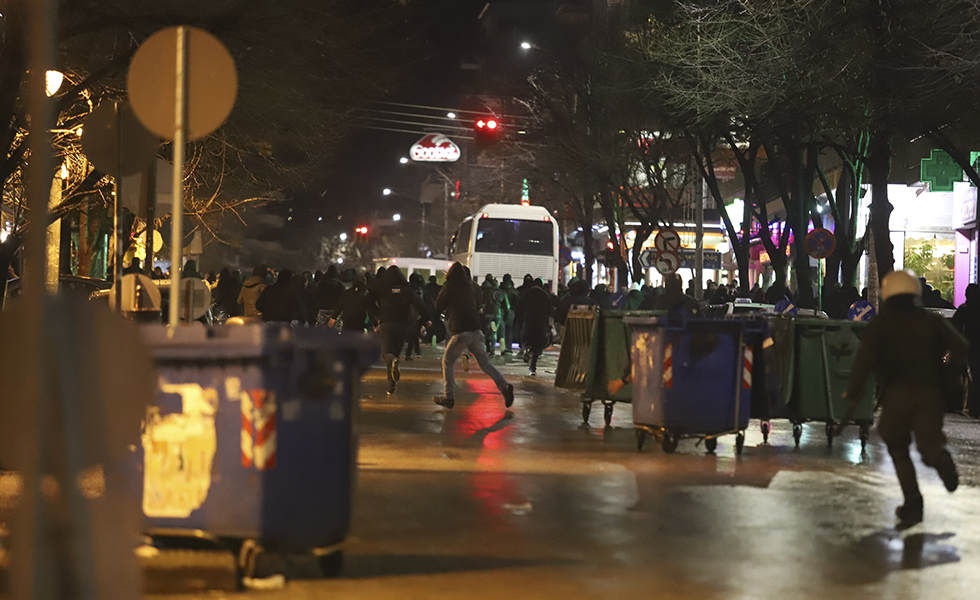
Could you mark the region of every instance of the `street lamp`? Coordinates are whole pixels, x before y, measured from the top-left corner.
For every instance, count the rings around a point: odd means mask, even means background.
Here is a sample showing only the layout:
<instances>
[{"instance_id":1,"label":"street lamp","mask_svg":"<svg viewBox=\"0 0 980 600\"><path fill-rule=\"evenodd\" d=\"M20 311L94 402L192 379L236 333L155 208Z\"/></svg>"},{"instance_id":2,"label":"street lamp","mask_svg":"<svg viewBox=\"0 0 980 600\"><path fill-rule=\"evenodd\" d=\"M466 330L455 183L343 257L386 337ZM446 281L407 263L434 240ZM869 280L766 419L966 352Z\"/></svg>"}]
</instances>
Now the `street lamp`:
<instances>
[{"instance_id":1,"label":"street lamp","mask_svg":"<svg viewBox=\"0 0 980 600\"><path fill-rule=\"evenodd\" d=\"M406 157L401 157L399 161L401 165L402 164L407 164L409 161L410 160Z\"/></svg>"},{"instance_id":2,"label":"street lamp","mask_svg":"<svg viewBox=\"0 0 980 600\"><path fill-rule=\"evenodd\" d=\"M46 95L50 97L57 93L63 83L64 75L62 72L54 70L47 70L45 79L46 89Z\"/></svg>"},{"instance_id":3,"label":"street lamp","mask_svg":"<svg viewBox=\"0 0 980 600\"><path fill-rule=\"evenodd\" d=\"M530 42L526 41L523 41L520 45L520 46L524 51L529 50L533 48L533 46Z\"/></svg>"},{"instance_id":4,"label":"street lamp","mask_svg":"<svg viewBox=\"0 0 980 600\"><path fill-rule=\"evenodd\" d=\"M447 117L451 119L455 119L457 115L453 112L449 112L448 114L447 112Z\"/></svg>"},{"instance_id":5,"label":"street lamp","mask_svg":"<svg viewBox=\"0 0 980 600\"><path fill-rule=\"evenodd\" d=\"M392 216L392 220L396 222L400 221L401 219L401 215L397 213Z\"/></svg>"},{"instance_id":6,"label":"street lamp","mask_svg":"<svg viewBox=\"0 0 980 600\"><path fill-rule=\"evenodd\" d=\"M384 196L388 196L392 194L392 190L389 188L384 188L382 193L383 193Z\"/></svg>"},{"instance_id":7,"label":"street lamp","mask_svg":"<svg viewBox=\"0 0 980 600\"><path fill-rule=\"evenodd\" d=\"M339 235L339 239L342 241L346 241L348 238L348 234L346 233L342 233Z\"/></svg>"}]
</instances>

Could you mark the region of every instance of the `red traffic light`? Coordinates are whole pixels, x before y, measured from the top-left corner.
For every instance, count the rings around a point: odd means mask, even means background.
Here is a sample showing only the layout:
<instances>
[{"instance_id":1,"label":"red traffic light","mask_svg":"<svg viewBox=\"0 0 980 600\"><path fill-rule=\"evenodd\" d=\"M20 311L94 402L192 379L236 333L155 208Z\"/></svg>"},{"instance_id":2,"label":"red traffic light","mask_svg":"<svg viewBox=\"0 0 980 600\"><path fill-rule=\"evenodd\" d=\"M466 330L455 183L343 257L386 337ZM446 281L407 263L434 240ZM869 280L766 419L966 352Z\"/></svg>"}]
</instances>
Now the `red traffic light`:
<instances>
[{"instance_id":1,"label":"red traffic light","mask_svg":"<svg viewBox=\"0 0 980 600\"><path fill-rule=\"evenodd\" d=\"M496 119L492 118L483 119L481 118L475 122L477 130L493 131L497 130L500 124Z\"/></svg>"},{"instance_id":2,"label":"red traffic light","mask_svg":"<svg viewBox=\"0 0 980 600\"><path fill-rule=\"evenodd\" d=\"M363 235L367 235L368 231L368 227L364 226L360 226L362 227L357 227L355 230L356 233Z\"/></svg>"}]
</instances>

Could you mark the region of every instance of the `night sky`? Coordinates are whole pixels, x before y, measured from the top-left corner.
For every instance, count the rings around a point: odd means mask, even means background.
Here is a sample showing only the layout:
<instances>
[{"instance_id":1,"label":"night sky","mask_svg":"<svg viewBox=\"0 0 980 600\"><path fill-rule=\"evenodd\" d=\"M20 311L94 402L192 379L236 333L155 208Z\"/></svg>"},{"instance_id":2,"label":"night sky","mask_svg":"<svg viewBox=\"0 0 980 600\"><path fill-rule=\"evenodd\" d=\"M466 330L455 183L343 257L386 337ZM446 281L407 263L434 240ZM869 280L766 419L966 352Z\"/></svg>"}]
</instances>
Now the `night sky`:
<instances>
[{"instance_id":1,"label":"night sky","mask_svg":"<svg viewBox=\"0 0 980 600\"><path fill-rule=\"evenodd\" d=\"M398 159L408 154L409 146L422 136L408 134L360 129L349 135L343 144L332 170L319 182L311 182L310 191L291 195L283 208L293 207L296 213L325 217L322 225L314 219L298 219L293 222L294 233L303 237L296 242L304 243L332 230L337 231L351 229L372 211L381 208L394 199L384 199L381 192L385 186L409 194L418 192L418 174L399 164ZM476 54L479 42L479 14L487 0L424 0L413 21L405 24L406 32L418 39L418 55L413 57L415 63L398 74L402 84L380 100L403 103L454 108L466 89L467 73L459 70L460 57ZM392 108L371 104L372 108Z\"/></svg>"}]
</instances>

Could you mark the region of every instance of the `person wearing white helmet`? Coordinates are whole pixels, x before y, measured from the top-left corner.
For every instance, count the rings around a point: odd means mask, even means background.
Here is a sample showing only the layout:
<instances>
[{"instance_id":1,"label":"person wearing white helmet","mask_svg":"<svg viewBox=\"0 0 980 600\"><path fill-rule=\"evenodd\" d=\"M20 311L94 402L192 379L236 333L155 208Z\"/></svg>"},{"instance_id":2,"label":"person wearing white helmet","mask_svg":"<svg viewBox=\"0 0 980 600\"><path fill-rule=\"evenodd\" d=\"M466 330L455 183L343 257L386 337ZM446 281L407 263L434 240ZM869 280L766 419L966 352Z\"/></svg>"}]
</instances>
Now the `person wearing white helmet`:
<instances>
[{"instance_id":1,"label":"person wearing white helmet","mask_svg":"<svg viewBox=\"0 0 980 600\"><path fill-rule=\"evenodd\" d=\"M953 492L958 487L958 476L955 464L945 446L946 440L942 430L945 410L944 395L944 355L957 362L965 360L968 344L943 318L923 309L921 303L921 284L915 276L905 271L893 271L883 278L881 288L882 310L864 331L845 397L852 400L842 422L849 421L858 400L862 398L867 378L873 374L876 380L881 411L878 424L878 431L891 456L904 497L904 504L895 511L901 527L908 527L923 519L923 502L909 450L913 435L923 463L936 469L948 491Z\"/></svg>"}]
</instances>

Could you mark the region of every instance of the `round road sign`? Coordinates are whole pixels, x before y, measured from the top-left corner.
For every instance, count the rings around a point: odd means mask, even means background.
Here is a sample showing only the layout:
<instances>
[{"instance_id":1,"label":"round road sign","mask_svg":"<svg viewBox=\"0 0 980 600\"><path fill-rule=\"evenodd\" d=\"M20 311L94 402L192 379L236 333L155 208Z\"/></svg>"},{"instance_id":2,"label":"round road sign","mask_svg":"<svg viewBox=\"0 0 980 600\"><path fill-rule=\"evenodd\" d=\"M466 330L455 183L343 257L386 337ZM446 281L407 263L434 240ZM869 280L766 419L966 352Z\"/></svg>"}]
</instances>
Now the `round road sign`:
<instances>
[{"instance_id":1,"label":"round road sign","mask_svg":"<svg viewBox=\"0 0 980 600\"><path fill-rule=\"evenodd\" d=\"M805 246L808 255L816 259L823 259L828 257L833 253L835 246L835 238L832 232L823 228L818 228L808 233L805 239Z\"/></svg>"},{"instance_id":2,"label":"round road sign","mask_svg":"<svg viewBox=\"0 0 980 600\"><path fill-rule=\"evenodd\" d=\"M127 274L121 278L122 292L122 312L161 311L161 293L155 282L145 275L141 274ZM109 296L109 303L111 310L116 311L114 293Z\"/></svg>"},{"instance_id":3,"label":"round road sign","mask_svg":"<svg viewBox=\"0 0 980 600\"><path fill-rule=\"evenodd\" d=\"M661 252L667 251L674 252L680 249L681 245L679 234L674 228L667 228L658 232L654 240L654 245L657 250Z\"/></svg>"},{"instance_id":4,"label":"round road sign","mask_svg":"<svg viewBox=\"0 0 980 600\"><path fill-rule=\"evenodd\" d=\"M678 254L673 251L663 251L658 253L655 259L655 268L663 275L669 275L675 273L680 266L680 259Z\"/></svg>"},{"instance_id":5,"label":"round road sign","mask_svg":"<svg viewBox=\"0 0 980 600\"><path fill-rule=\"evenodd\" d=\"M853 321L869 321L877 314L872 304L863 300L857 300L848 308L848 320Z\"/></svg>"},{"instance_id":6,"label":"round road sign","mask_svg":"<svg viewBox=\"0 0 980 600\"><path fill-rule=\"evenodd\" d=\"M153 161L160 143L159 137L150 132L140 123L127 103L118 102L119 114L116 114L116 101L104 101L85 118L81 141L83 151L88 159L102 172L116 176L121 175L125 176L141 172ZM122 127L122 151L117 157L117 145L119 141L119 126L120 122Z\"/></svg>"},{"instance_id":7,"label":"round road sign","mask_svg":"<svg viewBox=\"0 0 980 600\"><path fill-rule=\"evenodd\" d=\"M190 279L181 279L180 284L181 291L180 302L180 318L185 321L194 321L204 316L211 304L212 293L209 287L203 280L192 278Z\"/></svg>"},{"instance_id":8,"label":"round road sign","mask_svg":"<svg viewBox=\"0 0 980 600\"><path fill-rule=\"evenodd\" d=\"M233 59L227 49L216 37L199 28L187 27L187 138L192 140L203 138L222 125L232 110L237 93L237 75ZM156 32L139 47L131 63L128 76L128 91L136 115L149 130L166 139L173 140L175 132L176 55L178 28L173 27Z\"/></svg>"}]
</instances>

